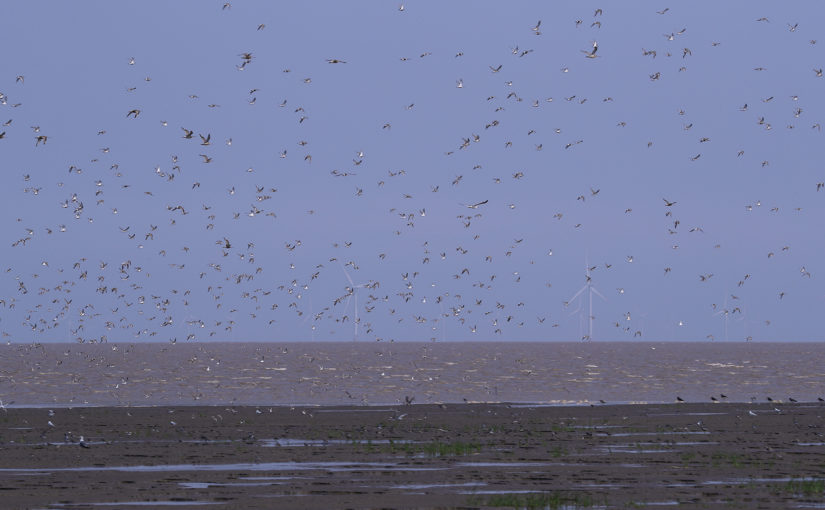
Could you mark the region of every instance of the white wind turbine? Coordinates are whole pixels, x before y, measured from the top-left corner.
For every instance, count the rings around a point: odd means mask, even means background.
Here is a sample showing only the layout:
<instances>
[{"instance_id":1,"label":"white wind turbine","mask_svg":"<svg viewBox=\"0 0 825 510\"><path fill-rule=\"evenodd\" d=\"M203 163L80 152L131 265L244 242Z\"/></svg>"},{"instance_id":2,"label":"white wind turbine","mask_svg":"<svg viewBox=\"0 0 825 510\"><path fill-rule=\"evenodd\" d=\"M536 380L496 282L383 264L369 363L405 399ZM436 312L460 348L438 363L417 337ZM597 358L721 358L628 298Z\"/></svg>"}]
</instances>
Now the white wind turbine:
<instances>
[{"instance_id":1,"label":"white wind turbine","mask_svg":"<svg viewBox=\"0 0 825 510\"><path fill-rule=\"evenodd\" d=\"M442 333L442 342L445 342L447 338L446 325L447 325L446 320L449 315L445 313L445 305L442 298L439 302L441 314L440 318Z\"/></svg>"},{"instance_id":2,"label":"white wind turbine","mask_svg":"<svg viewBox=\"0 0 825 510\"><path fill-rule=\"evenodd\" d=\"M587 291L588 301L589 323L589 331L587 337L588 341L593 339L593 324L594 320L593 309L593 294L595 294L606 301L606 299L592 284L592 279L590 273L590 267L586 258L586 283L573 297L568 300L569 303L577 299L583 292Z\"/></svg>"},{"instance_id":3,"label":"white wind turbine","mask_svg":"<svg viewBox=\"0 0 825 510\"><path fill-rule=\"evenodd\" d=\"M317 315L315 315L314 310L313 304L311 296L307 298L309 302L309 313L308 315L304 312L306 316L302 322L302 325L305 325L308 320L312 320L313 322L310 326L311 332L312 341L315 342L315 338L316 324L315 326L314 321L318 319ZM298 299L303 298L302 294L298 294Z\"/></svg>"},{"instance_id":4,"label":"white wind turbine","mask_svg":"<svg viewBox=\"0 0 825 510\"><path fill-rule=\"evenodd\" d=\"M436 320L434 321L434 325L431 327L433 334L435 334L440 326L441 330L441 338L442 342L446 341L446 318L449 317L449 314L445 312L445 305L444 301L447 296L449 296L449 293L445 293L444 295L440 295L436 297L436 301L439 305L440 310L440 314ZM430 340L434 341L437 339L434 335Z\"/></svg>"},{"instance_id":5,"label":"white wind turbine","mask_svg":"<svg viewBox=\"0 0 825 510\"><path fill-rule=\"evenodd\" d=\"M186 326L186 339L191 340L196 338L195 328L200 327L204 327L202 321L194 317L194 316L191 312L187 313L186 319L184 322Z\"/></svg>"},{"instance_id":6,"label":"white wind turbine","mask_svg":"<svg viewBox=\"0 0 825 510\"><path fill-rule=\"evenodd\" d=\"M342 269L350 285L347 289L348 296L344 308L344 313L346 313L350 299L354 297L354 340L357 340L358 336L358 330L360 321L359 317L358 296L358 289L369 286L369 282L355 285L353 281L343 264L341 264Z\"/></svg>"},{"instance_id":7,"label":"white wind turbine","mask_svg":"<svg viewBox=\"0 0 825 510\"><path fill-rule=\"evenodd\" d=\"M746 312L748 307L742 306L740 310L741 317L737 320L743 321L743 327L746 341L749 341L753 338L749 334L749 329L748 325Z\"/></svg>"},{"instance_id":8,"label":"white wind turbine","mask_svg":"<svg viewBox=\"0 0 825 510\"><path fill-rule=\"evenodd\" d=\"M725 341L728 341L728 321L730 313L728 306L728 297L726 293L722 308L715 312L712 316L723 315L724 317L725 337Z\"/></svg>"}]
</instances>

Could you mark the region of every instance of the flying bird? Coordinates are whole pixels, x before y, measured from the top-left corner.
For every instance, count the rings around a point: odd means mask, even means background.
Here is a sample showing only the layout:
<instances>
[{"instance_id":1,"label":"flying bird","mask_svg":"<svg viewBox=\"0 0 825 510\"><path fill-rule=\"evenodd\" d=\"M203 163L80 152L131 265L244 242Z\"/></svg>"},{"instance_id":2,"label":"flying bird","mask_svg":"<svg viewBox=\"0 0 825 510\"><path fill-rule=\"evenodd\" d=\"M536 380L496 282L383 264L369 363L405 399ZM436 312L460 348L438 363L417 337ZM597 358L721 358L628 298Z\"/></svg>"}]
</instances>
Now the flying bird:
<instances>
[{"instance_id":1,"label":"flying bird","mask_svg":"<svg viewBox=\"0 0 825 510\"><path fill-rule=\"evenodd\" d=\"M585 50L579 50L584 53L585 53L585 57L588 58L595 58L597 57L596 53L598 49L598 45L597 41L593 41L592 45L592 49L591 51Z\"/></svg>"}]
</instances>

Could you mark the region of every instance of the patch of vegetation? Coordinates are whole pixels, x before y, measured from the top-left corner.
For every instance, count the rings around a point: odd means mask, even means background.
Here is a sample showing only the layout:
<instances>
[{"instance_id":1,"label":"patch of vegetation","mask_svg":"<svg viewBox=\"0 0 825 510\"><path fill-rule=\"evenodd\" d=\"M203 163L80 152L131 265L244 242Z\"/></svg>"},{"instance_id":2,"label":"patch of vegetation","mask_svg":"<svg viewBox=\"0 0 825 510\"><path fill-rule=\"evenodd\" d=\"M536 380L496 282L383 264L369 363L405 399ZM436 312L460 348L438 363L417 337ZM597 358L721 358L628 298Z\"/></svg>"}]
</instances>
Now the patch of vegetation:
<instances>
[{"instance_id":1,"label":"patch of vegetation","mask_svg":"<svg viewBox=\"0 0 825 510\"><path fill-rule=\"evenodd\" d=\"M560 446L556 446L550 450L551 457L558 458L568 454L567 450Z\"/></svg>"},{"instance_id":2,"label":"patch of vegetation","mask_svg":"<svg viewBox=\"0 0 825 510\"><path fill-rule=\"evenodd\" d=\"M352 443L354 446L357 445L362 445L365 453L373 453L377 450L370 439L366 443L355 440L353 440Z\"/></svg>"},{"instance_id":3,"label":"patch of vegetation","mask_svg":"<svg viewBox=\"0 0 825 510\"><path fill-rule=\"evenodd\" d=\"M469 443L459 441L447 443L437 441L426 443L396 442L391 441L387 445L375 445L371 442L361 443L367 453L371 453L379 451L383 453L396 454L402 453L408 455L414 455L423 454L432 457L459 456L466 456L479 453L482 449L480 444L471 442Z\"/></svg>"},{"instance_id":4,"label":"patch of vegetation","mask_svg":"<svg viewBox=\"0 0 825 510\"><path fill-rule=\"evenodd\" d=\"M413 445L416 446L420 446L423 453L432 456L464 456L481 452L481 446L476 443L467 443L459 441L460 442L444 443L438 442L428 443L421 445Z\"/></svg>"},{"instance_id":5,"label":"patch of vegetation","mask_svg":"<svg viewBox=\"0 0 825 510\"><path fill-rule=\"evenodd\" d=\"M788 481L785 487L785 491L790 493L803 495L807 497L816 496L822 496L825 492L825 479L803 479L797 480L793 479Z\"/></svg>"},{"instance_id":6,"label":"patch of vegetation","mask_svg":"<svg viewBox=\"0 0 825 510\"><path fill-rule=\"evenodd\" d=\"M657 451L668 450L673 446L667 443L651 442L636 442L634 445L637 451L641 452L644 451Z\"/></svg>"},{"instance_id":7,"label":"patch of vegetation","mask_svg":"<svg viewBox=\"0 0 825 510\"><path fill-rule=\"evenodd\" d=\"M469 504L474 505L493 507L505 507L521 509L537 509L586 508L593 507L595 504L589 496L583 494L573 493L550 492L548 493L506 494L491 495L485 498L481 498L475 497L470 499Z\"/></svg>"},{"instance_id":8,"label":"patch of vegetation","mask_svg":"<svg viewBox=\"0 0 825 510\"><path fill-rule=\"evenodd\" d=\"M343 430L342 430L331 429L326 431L327 433L327 438L329 439L336 440L345 439L345 434Z\"/></svg>"},{"instance_id":9,"label":"patch of vegetation","mask_svg":"<svg viewBox=\"0 0 825 510\"><path fill-rule=\"evenodd\" d=\"M735 468L740 468L744 467L745 463L745 459L739 454L735 453L730 453L718 452L711 455L711 462L714 467L718 467L724 463L730 465Z\"/></svg>"},{"instance_id":10,"label":"patch of vegetation","mask_svg":"<svg viewBox=\"0 0 825 510\"><path fill-rule=\"evenodd\" d=\"M566 423L559 423L557 424L551 424L550 431L558 433L563 432L568 433L575 432L576 428Z\"/></svg>"}]
</instances>

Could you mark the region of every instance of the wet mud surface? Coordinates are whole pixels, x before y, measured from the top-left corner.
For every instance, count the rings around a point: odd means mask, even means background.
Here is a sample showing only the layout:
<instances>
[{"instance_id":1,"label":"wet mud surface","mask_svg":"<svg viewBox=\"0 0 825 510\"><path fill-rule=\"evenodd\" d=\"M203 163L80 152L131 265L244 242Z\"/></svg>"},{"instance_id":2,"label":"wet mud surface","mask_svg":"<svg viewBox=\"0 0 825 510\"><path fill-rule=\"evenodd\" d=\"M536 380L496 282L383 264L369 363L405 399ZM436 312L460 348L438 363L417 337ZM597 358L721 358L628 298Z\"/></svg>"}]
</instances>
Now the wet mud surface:
<instances>
[{"instance_id":1,"label":"wet mud surface","mask_svg":"<svg viewBox=\"0 0 825 510\"><path fill-rule=\"evenodd\" d=\"M551 407L500 404L410 405L375 407L194 407L7 409L0 411L0 496L3 508L303 508L625 508L678 505L707 508L825 508L825 405L818 403L773 403L759 404L688 404Z\"/></svg>"}]
</instances>

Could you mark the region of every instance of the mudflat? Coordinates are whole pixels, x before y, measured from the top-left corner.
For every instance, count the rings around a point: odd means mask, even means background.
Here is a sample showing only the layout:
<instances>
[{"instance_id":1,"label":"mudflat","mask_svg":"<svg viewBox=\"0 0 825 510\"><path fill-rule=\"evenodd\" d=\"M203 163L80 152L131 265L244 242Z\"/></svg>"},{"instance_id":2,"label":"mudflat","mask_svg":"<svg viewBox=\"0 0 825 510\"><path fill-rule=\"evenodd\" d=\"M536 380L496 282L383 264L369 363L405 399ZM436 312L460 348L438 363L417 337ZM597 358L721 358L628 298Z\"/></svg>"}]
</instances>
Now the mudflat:
<instances>
[{"instance_id":1,"label":"mudflat","mask_svg":"<svg viewBox=\"0 0 825 510\"><path fill-rule=\"evenodd\" d=\"M822 507L825 503L825 405L821 403L721 403L646 404L546 407L517 404L437 404L348 407L244 407L222 406L45 408L9 408L0 410L0 508L303 508L615 508L678 504L706 508L763 508Z\"/></svg>"}]
</instances>

